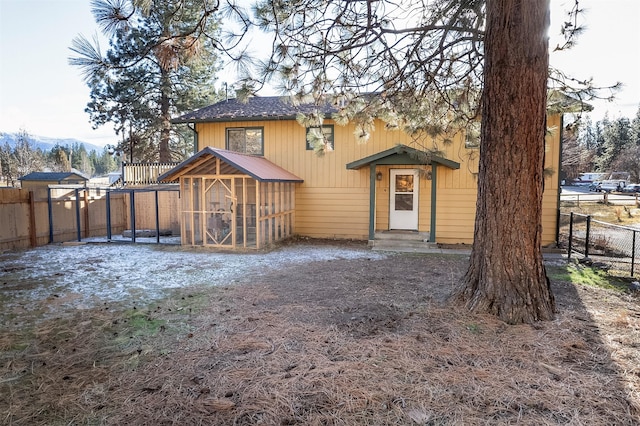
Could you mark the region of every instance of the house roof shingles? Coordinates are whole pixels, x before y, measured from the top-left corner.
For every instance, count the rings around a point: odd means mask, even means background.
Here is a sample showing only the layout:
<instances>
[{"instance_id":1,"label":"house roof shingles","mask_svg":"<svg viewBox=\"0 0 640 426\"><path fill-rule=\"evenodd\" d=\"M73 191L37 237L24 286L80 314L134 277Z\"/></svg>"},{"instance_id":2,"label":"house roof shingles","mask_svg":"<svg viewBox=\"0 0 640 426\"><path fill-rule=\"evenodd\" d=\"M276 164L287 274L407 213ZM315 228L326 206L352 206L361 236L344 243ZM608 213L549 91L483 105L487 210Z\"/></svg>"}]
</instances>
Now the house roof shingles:
<instances>
[{"instance_id":1,"label":"house roof shingles","mask_svg":"<svg viewBox=\"0 0 640 426\"><path fill-rule=\"evenodd\" d=\"M235 99L228 99L185 114L172 120L173 124L203 122L219 122L263 120L278 120L295 119L298 113L310 113L318 110L328 117L338 110L329 103L319 105L308 103L295 106L285 97L273 96L261 97L257 96L248 98L245 102ZM556 91L552 91L548 101L548 107L551 111L561 106L566 113L575 108L580 101ZM587 111L591 109L590 105L582 104L582 108Z\"/></svg>"},{"instance_id":2,"label":"house roof shingles","mask_svg":"<svg viewBox=\"0 0 640 426\"><path fill-rule=\"evenodd\" d=\"M32 172L28 174L23 176L18 180L27 181L42 181L61 182L71 178L75 180L81 180L85 181L89 179L88 178L78 173L72 172Z\"/></svg>"},{"instance_id":3,"label":"house roof shingles","mask_svg":"<svg viewBox=\"0 0 640 426\"><path fill-rule=\"evenodd\" d=\"M229 99L185 114L172 120L173 124L203 122L241 121L262 120L276 120L295 119L298 113L310 113L318 109L324 114L329 115L337 111L335 108L328 104L318 106L314 104L306 104L295 106L290 103L283 97L271 96L273 97L251 97L246 102L242 102L237 99Z\"/></svg>"}]
</instances>

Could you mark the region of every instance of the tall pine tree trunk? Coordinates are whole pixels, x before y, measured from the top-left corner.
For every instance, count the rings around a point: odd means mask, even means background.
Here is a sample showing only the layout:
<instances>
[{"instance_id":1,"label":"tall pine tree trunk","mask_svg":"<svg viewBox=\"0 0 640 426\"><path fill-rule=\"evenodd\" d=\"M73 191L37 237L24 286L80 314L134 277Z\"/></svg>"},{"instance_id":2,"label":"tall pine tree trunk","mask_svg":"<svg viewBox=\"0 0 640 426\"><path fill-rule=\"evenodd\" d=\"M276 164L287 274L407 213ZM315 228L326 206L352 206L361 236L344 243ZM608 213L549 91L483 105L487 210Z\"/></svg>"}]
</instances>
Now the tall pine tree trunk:
<instances>
[{"instance_id":1,"label":"tall pine tree trunk","mask_svg":"<svg viewBox=\"0 0 640 426\"><path fill-rule=\"evenodd\" d=\"M544 267L541 246L541 228L544 156L544 142L546 130L546 95L548 68L548 46L549 0L487 0L487 22L485 40L485 55L481 145L474 241L469 267L462 286L453 294L453 299L472 311L492 313L508 323L529 323L534 321L552 319L555 311L555 302Z\"/></svg>"},{"instance_id":2,"label":"tall pine tree trunk","mask_svg":"<svg viewBox=\"0 0 640 426\"><path fill-rule=\"evenodd\" d=\"M170 140L171 134L170 97L172 93L169 72L161 67L161 75L160 79L161 91L160 107L161 123L159 146L159 161L162 163L171 162Z\"/></svg>"}]
</instances>

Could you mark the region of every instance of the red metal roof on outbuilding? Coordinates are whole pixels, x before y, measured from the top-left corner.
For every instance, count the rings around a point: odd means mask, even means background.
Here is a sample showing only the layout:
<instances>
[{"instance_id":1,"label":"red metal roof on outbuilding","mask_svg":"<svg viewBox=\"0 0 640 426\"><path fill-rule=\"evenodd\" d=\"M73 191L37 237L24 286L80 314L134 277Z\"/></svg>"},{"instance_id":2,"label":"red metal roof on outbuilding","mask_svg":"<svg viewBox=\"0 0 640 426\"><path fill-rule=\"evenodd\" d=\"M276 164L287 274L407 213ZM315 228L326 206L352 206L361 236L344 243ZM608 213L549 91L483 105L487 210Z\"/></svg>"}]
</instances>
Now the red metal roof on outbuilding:
<instances>
[{"instance_id":1,"label":"red metal roof on outbuilding","mask_svg":"<svg viewBox=\"0 0 640 426\"><path fill-rule=\"evenodd\" d=\"M217 174L211 172L211 168L216 166L216 158L220 159L221 163L225 163L226 168L230 167L234 169L235 173L239 172L248 175L261 182L303 182L303 180L290 172L262 157L251 155L220 149L206 147L171 170L159 176L159 181L173 181L182 176L191 176L209 174ZM233 174L224 172L223 174Z\"/></svg>"}]
</instances>

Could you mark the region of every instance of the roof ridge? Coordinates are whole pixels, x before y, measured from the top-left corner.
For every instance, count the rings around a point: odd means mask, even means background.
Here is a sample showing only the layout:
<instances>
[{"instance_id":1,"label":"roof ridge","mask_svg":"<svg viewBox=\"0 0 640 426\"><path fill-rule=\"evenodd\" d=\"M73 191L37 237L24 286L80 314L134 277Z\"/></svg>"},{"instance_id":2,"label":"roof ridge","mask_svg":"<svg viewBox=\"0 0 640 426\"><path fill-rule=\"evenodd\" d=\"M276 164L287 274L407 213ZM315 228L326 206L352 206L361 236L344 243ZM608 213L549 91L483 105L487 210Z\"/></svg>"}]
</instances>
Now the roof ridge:
<instances>
[{"instance_id":1,"label":"roof ridge","mask_svg":"<svg viewBox=\"0 0 640 426\"><path fill-rule=\"evenodd\" d=\"M328 101L321 104L308 103L296 105L286 101L287 96L268 96L262 97L256 96L248 98L247 102L243 102L236 98L221 101L185 114L172 120L174 124L184 123L205 122L274 120L295 119L299 113L312 113L319 109L328 117L338 110Z\"/></svg>"}]
</instances>

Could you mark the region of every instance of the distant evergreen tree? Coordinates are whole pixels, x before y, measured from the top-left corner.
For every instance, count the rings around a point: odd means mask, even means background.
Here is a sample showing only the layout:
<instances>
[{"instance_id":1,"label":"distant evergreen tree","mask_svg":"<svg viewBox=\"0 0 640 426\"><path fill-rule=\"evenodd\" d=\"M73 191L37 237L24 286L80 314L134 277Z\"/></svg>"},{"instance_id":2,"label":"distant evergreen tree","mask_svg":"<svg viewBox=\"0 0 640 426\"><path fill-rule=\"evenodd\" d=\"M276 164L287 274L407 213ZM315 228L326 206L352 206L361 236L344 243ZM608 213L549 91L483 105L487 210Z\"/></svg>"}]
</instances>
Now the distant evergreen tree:
<instances>
[{"instance_id":1,"label":"distant evergreen tree","mask_svg":"<svg viewBox=\"0 0 640 426\"><path fill-rule=\"evenodd\" d=\"M91 99L86 108L95 127L112 122L116 133L123 135L119 148L128 161L169 161L183 158L184 149L170 122L172 116L209 104L215 100L214 84L216 67L215 42L213 38L217 32L217 22L212 11L206 11L207 2L176 0L151 0L144 2L133 0L94 0L92 4L94 17L110 41L110 48L103 56L96 41L90 42L81 36L74 39L71 50L79 56L70 58L70 64L81 67L90 90Z\"/></svg>"},{"instance_id":2,"label":"distant evergreen tree","mask_svg":"<svg viewBox=\"0 0 640 426\"><path fill-rule=\"evenodd\" d=\"M0 146L0 174L2 178L4 184L8 186L16 186L16 182L17 176L14 175L14 171L12 167L12 159L11 161L12 148L6 141L3 146Z\"/></svg>"},{"instance_id":3,"label":"distant evergreen tree","mask_svg":"<svg viewBox=\"0 0 640 426\"><path fill-rule=\"evenodd\" d=\"M587 115L580 118L572 127L571 131L574 135L580 151L580 160L577 173L594 171L597 170L595 162L596 158L596 152L602 151L599 147L596 129L589 115ZM563 165L564 163L565 151L563 146ZM578 175L572 176L574 179Z\"/></svg>"},{"instance_id":4,"label":"distant evergreen tree","mask_svg":"<svg viewBox=\"0 0 640 426\"><path fill-rule=\"evenodd\" d=\"M622 171L630 173L630 180L633 182L640 182L640 145L632 145L624 148L614 160L611 165L611 169L617 171Z\"/></svg>"},{"instance_id":5,"label":"distant evergreen tree","mask_svg":"<svg viewBox=\"0 0 640 426\"><path fill-rule=\"evenodd\" d=\"M622 117L615 121L611 129L609 130L608 135L616 140L617 144L621 146L620 151L617 156L613 159L611 166L612 170L625 171L630 173L632 182L640 182L640 106L635 116L632 120Z\"/></svg>"},{"instance_id":6,"label":"distant evergreen tree","mask_svg":"<svg viewBox=\"0 0 640 426\"><path fill-rule=\"evenodd\" d=\"M95 174L99 176L107 174L114 171L118 169L118 164L114 157L109 153L107 148L104 148L102 153L98 156L96 152L92 151L90 156L94 166Z\"/></svg>"},{"instance_id":7,"label":"distant evergreen tree","mask_svg":"<svg viewBox=\"0 0 640 426\"><path fill-rule=\"evenodd\" d=\"M632 119L631 124L630 135L632 145L640 145L640 105L639 105L634 118Z\"/></svg>"},{"instance_id":8,"label":"distant evergreen tree","mask_svg":"<svg viewBox=\"0 0 640 426\"><path fill-rule=\"evenodd\" d=\"M71 165L69 159L70 148L64 147L58 144L56 144L47 155L48 162L49 168L53 171L63 172L64 171L71 171Z\"/></svg>"},{"instance_id":9,"label":"distant evergreen tree","mask_svg":"<svg viewBox=\"0 0 640 426\"><path fill-rule=\"evenodd\" d=\"M6 142L3 148L0 149L0 169L4 178L9 186L17 186L18 180L21 177L32 172L43 170L45 163L45 154L39 149L35 148L30 136L26 131L22 130L18 133L16 144L12 147Z\"/></svg>"},{"instance_id":10,"label":"distant evergreen tree","mask_svg":"<svg viewBox=\"0 0 640 426\"><path fill-rule=\"evenodd\" d=\"M577 142L581 150L581 161L578 172L598 171L602 172L625 171L631 173L631 181L640 182L640 106L634 118L620 117L614 120L610 119L608 113L599 121L593 123L589 116L584 117L577 125L578 129ZM565 142L563 149L563 171L568 175L574 172L573 168L577 147L570 142Z\"/></svg>"},{"instance_id":11,"label":"distant evergreen tree","mask_svg":"<svg viewBox=\"0 0 640 426\"><path fill-rule=\"evenodd\" d=\"M591 168L590 160L592 157L586 143L580 143L578 136L581 132L581 127L579 123L575 125L571 126L563 132L562 170L562 178L571 181L577 179L580 173Z\"/></svg>"},{"instance_id":12,"label":"distant evergreen tree","mask_svg":"<svg viewBox=\"0 0 640 426\"><path fill-rule=\"evenodd\" d=\"M601 121L602 127L601 139L602 141L602 152L599 156L597 161L598 169L602 171L617 171L612 169L616 160L623 150L631 147L631 124L628 118L621 117L611 122L605 114L605 118Z\"/></svg>"},{"instance_id":13,"label":"distant evergreen tree","mask_svg":"<svg viewBox=\"0 0 640 426\"><path fill-rule=\"evenodd\" d=\"M42 170L44 163L44 159L42 151L34 147L30 135L24 130L19 132L17 142L14 148L13 156L15 160L18 176L21 177L32 172Z\"/></svg>"}]
</instances>

